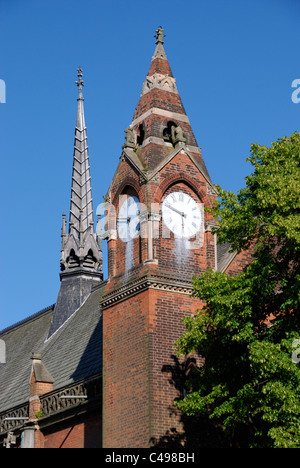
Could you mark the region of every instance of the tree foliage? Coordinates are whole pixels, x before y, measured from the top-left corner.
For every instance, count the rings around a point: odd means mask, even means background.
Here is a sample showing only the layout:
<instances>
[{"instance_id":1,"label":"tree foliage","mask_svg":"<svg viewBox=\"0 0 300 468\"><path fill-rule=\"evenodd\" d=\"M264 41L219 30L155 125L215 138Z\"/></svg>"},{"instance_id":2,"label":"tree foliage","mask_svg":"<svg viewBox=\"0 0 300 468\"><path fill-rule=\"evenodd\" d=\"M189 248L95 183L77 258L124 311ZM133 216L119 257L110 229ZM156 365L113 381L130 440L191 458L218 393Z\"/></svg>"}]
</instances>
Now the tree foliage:
<instances>
[{"instance_id":1,"label":"tree foliage","mask_svg":"<svg viewBox=\"0 0 300 468\"><path fill-rule=\"evenodd\" d=\"M233 250L239 253L252 247L254 252L251 263L240 273L234 276L215 271L208 271L193 280L194 296L199 298L206 304L195 316L184 319L186 330L177 343L178 354L188 354L197 351L204 359L204 364L195 370L191 379L192 391L176 405L189 416L206 415L217 425L222 425L225 434L233 445L253 447L300 447L300 364L292 358L295 344L300 337L300 139L299 132L275 141L270 148L253 143L249 160L255 170L246 179L246 186L236 194L224 191L218 186L219 200L211 212L221 220L218 230L218 242L230 242Z\"/></svg>"}]
</instances>

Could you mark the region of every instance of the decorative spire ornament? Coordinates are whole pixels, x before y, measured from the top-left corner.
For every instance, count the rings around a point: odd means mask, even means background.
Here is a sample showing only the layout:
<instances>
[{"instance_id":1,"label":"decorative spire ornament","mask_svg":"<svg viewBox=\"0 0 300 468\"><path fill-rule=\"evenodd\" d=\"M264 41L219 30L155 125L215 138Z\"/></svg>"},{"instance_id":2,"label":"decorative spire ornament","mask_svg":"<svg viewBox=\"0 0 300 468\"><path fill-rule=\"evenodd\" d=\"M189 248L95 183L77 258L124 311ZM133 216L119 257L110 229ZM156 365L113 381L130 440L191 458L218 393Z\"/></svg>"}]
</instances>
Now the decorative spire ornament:
<instances>
[{"instance_id":1,"label":"decorative spire ornament","mask_svg":"<svg viewBox=\"0 0 300 468\"><path fill-rule=\"evenodd\" d=\"M155 30L156 34L156 35L153 36L156 38L156 42L155 43L157 44L162 43L160 44L164 44L163 38L167 35L163 34L164 28L163 30L161 26L160 25L156 31Z\"/></svg>"},{"instance_id":2,"label":"decorative spire ornament","mask_svg":"<svg viewBox=\"0 0 300 468\"><path fill-rule=\"evenodd\" d=\"M81 67L77 68L78 74L77 73L78 79L79 80L74 83L78 86L79 94L78 99L80 99L84 100L83 96L82 95L82 88L84 85L84 81L83 83L82 76L83 76Z\"/></svg>"}]
</instances>

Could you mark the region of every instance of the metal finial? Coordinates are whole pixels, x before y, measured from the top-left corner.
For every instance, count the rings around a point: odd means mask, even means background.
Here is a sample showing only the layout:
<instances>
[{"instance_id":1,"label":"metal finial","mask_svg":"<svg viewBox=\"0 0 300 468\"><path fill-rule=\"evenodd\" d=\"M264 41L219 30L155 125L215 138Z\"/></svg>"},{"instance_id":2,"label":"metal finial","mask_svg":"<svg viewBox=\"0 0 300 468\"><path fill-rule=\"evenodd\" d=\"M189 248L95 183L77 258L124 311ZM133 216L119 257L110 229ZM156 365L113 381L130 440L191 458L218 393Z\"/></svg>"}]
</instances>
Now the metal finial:
<instances>
[{"instance_id":1,"label":"metal finial","mask_svg":"<svg viewBox=\"0 0 300 468\"><path fill-rule=\"evenodd\" d=\"M62 238L61 243L62 249L63 249L65 241L66 235L67 235L66 232L66 217L65 213L63 213L63 217L61 233L61 240Z\"/></svg>"},{"instance_id":2,"label":"metal finial","mask_svg":"<svg viewBox=\"0 0 300 468\"><path fill-rule=\"evenodd\" d=\"M97 222L96 233L96 237L97 243L100 249L101 249L101 242L102 238L101 227L101 223L100 214L98 214L97 217Z\"/></svg>"},{"instance_id":3,"label":"metal finial","mask_svg":"<svg viewBox=\"0 0 300 468\"><path fill-rule=\"evenodd\" d=\"M62 216L63 217L62 226L61 235L62 239L64 237L66 237L66 215L64 212Z\"/></svg>"},{"instance_id":4,"label":"metal finial","mask_svg":"<svg viewBox=\"0 0 300 468\"><path fill-rule=\"evenodd\" d=\"M156 31L155 30L156 34L156 35L153 36L156 38L156 44L160 43L162 44L164 43L163 38L167 35L163 34L164 28L163 30L161 26L160 25Z\"/></svg>"},{"instance_id":5,"label":"metal finial","mask_svg":"<svg viewBox=\"0 0 300 468\"><path fill-rule=\"evenodd\" d=\"M84 82L82 80L82 76L83 76L81 67L80 67L77 69L78 73L77 75L79 80L75 82L77 85L78 86L84 86Z\"/></svg>"},{"instance_id":6,"label":"metal finial","mask_svg":"<svg viewBox=\"0 0 300 468\"><path fill-rule=\"evenodd\" d=\"M84 83L82 79L82 70L80 66L77 70L78 72L77 77L78 75L78 81L75 82L79 89L79 97L82 97L82 86L84 86Z\"/></svg>"}]
</instances>

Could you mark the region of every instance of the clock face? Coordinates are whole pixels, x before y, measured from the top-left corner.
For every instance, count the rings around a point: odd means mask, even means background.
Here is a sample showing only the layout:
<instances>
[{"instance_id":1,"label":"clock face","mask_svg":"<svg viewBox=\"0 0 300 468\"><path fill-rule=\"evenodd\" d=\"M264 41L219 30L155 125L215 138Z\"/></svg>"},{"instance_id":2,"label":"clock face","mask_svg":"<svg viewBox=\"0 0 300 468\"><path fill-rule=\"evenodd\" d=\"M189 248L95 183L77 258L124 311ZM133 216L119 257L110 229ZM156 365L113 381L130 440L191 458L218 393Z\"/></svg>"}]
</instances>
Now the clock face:
<instances>
[{"instance_id":1,"label":"clock face","mask_svg":"<svg viewBox=\"0 0 300 468\"><path fill-rule=\"evenodd\" d=\"M166 225L176 236L180 237L189 238L195 235L200 230L202 218L201 211L195 200L187 194L183 192L173 192L166 197L162 205L162 216Z\"/></svg>"},{"instance_id":2,"label":"clock face","mask_svg":"<svg viewBox=\"0 0 300 468\"><path fill-rule=\"evenodd\" d=\"M140 228L140 222L139 218L140 210L140 203L138 198L134 196L129 196L123 203L119 211L118 222L118 234L123 242L127 242L134 238L138 235Z\"/></svg>"}]
</instances>

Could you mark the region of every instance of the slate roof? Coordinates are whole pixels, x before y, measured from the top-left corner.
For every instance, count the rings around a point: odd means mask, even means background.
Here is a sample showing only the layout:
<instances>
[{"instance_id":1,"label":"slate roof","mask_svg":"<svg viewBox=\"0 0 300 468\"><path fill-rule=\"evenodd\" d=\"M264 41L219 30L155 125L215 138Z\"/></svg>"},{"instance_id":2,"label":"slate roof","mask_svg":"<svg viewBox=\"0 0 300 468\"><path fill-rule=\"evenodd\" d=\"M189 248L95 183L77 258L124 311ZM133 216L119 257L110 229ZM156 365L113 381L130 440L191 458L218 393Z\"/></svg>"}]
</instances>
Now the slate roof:
<instances>
[{"instance_id":1,"label":"slate roof","mask_svg":"<svg viewBox=\"0 0 300 468\"><path fill-rule=\"evenodd\" d=\"M33 352L41 354L43 363L54 379L53 389L55 390L84 378L101 373L102 369L102 313L99 305L104 283L94 289L86 301L49 340L46 339L55 305L49 307L17 324L0 332L0 337L6 344L6 364L0 364L0 412L4 411L27 402L29 397L29 384L32 362L31 357Z\"/></svg>"},{"instance_id":2,"label":"slate roof","mask_svg":"<svg viewBox=\"0 0 300 468\"><path fill-rule=\"evenodd\" d=\"M230 263L236 255L236 252L231 250L231 244L226 242L225 243L217 244L217 270L223 272L224 272Z\"/></svg>"},{"instance_id":3,"label":"slate roof","mask_svg":"<svg viewBox=\"0 0 300 468\"><path fill-rule=\"evenodd\" d=\"M0 337L6 344L6 364L0 364L0 413L16 406L26 403L29 397L29 384L32 362L31 357L33 352L41 354L43 364L54 379L54 390L58 389L84 378L92 376L102 372L102 312L99 305L105 282L94 288L88 298L80 308L47 340L48 333L52 318L55 304L0 332ZM218 244L217 248L218 262L218 271L224 271L236 253L230 251L230 244Z\"/></svg>"}]
</instances>

